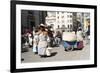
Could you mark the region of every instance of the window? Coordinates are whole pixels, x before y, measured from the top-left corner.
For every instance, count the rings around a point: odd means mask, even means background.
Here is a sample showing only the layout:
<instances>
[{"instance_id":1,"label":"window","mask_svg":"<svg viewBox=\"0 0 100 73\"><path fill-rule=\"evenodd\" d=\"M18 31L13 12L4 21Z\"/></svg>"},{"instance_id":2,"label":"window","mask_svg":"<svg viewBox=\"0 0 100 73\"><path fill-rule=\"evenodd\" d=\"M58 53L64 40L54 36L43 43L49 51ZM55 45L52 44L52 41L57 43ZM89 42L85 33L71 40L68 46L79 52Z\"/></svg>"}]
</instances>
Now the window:
<instances>
[{"instance_id":1,"label":"window","mask_svg":"<svg viewBox=\"0 0 100 73\"><path fill-rule=\"evenodd\" d=\"M69 26L68 24L68 28L69 30Z\"/></svg>"},{"instance_id":2,"label":"window","mask_svg":"<svg viewBox=\"0 0 100 73\"><path fill-rule=\"evenodd\" d=\"M59 29L59 24L58 27Z\"/></svg>"},{"instance_id":3,"label":"window","mask_svg":"<svg viewBox=\"0 0 100 73\"><path fill-rule=\"evenodd\" d=\"M66 16L69 18L69 15Z\"/></svg>"},{"instance_id":4,"label":"window","mask_svg":"<svg viewBox=\"0 0 100 73\"><path fill-rule=\"evenodd\" d=\"M64 25L62 25L62 28L66 28L66 26Z\"/></svg>"},{"instance_id":5,"label":"window","mask_svg":"<svg viewBox=\"0 0 100 73\"><path fill-rule=\"evenodd\" d=\"M66 21L69 23L69 20Z\"/></svg>"},{"instance_id":6,"label":"window","mask_svg":"<svg viewBox=\"0 0 100 73\"><path fill-rule=\"evenodd\" d=\"M72 25L70 25L70 29L72 29Z\"/></svg>"},{"instance_id":7,"label":"window","mask_svg":"<svg viewBox=\"0 0 100 73\"><path fill-rule=\"evenodd\" d=\"M62 14L64 13L63 11Z\"/></svg>"},{"instance_id":8,"label":"window","mask_svg":"<svg viewBox=\"0 0 100 73\"><path fill-rule=\"evenodd\" d=\"M72 18L72 15L70 15L70 18Z\"/></svg>"},{"instance_id":9,"label":"window","mask_svg":"<svg viewBox=\"0 0 100 73\"><path fill-rule=\"evenodd\" d=\"M59 19L59 15L57 18Z\"/></svg>"},{"instance_id":10,"label":"window","mask_svg":"<svg viewBox=\"0 0 100 73\"><path fill-rule=\"evenodd\" d=\"M72 20L70 20L70 23L72 23Z\"/></svg>"},{"instance_id":11,"label":"window","mask_svg":"<svg viewBox=\"0 0 100 73\"><path fill-rule=\"evenodd\" d=\"M64 20L62 20L62 23L64 23Z\"/></svg>"},{"instance_id":12,"label":"window","mask_svg":"<svg viewBox=\"0 0 100 73\"><path fill-rule=\"evenodd\" d=\"M61 17L64 18L64 16Z\"/></svg>"}]
</instances>

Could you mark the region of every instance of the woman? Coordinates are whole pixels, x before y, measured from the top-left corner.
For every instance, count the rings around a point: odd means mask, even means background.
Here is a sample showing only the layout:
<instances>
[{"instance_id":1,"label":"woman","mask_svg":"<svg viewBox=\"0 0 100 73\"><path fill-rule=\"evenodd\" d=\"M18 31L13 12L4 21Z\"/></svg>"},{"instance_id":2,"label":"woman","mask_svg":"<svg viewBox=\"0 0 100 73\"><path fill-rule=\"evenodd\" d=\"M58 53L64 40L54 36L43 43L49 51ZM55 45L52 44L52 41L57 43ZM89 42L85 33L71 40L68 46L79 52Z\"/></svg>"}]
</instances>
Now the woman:
<instances>
[{"instance_id":1,"label":"woman","mask_svg":"<svg viewBox=\"0 0 100 73\"><path fill-rule=\"evenodd\" d=\"M33 45L33 51L36 55L38 52L38 44L39 40L38 33L38 29L36 29L34 34Z\"/></svg>"},{"instance_id":2,"label":"woman","mask_svg":"<svg viewBox=\"0 0 100 73\"><path fill-rule=\"evenodd\" d=\"M45 31L45 27L41 26L40 27L39 33L39 37L38 50L38 54L42 57L46 56L47 43L47 31Z\"/></svg>"},{"instance_id":3,"label":"woman","mask_svg":"<svg viewBox=\"0 0 100 73\"><path fill-rule=\"evenodd\" d=\"M31 33L28 33L29 45L31 48L32 46L32 37Z\"/></svg>"}]
</instances>

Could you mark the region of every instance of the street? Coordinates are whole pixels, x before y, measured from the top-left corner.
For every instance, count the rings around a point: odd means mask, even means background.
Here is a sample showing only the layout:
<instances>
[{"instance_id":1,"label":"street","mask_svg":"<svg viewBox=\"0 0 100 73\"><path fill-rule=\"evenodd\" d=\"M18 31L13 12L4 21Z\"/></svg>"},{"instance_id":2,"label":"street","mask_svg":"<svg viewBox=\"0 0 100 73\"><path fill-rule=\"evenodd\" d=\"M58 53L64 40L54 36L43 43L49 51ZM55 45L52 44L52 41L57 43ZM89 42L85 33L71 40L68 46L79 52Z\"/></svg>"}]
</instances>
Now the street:
<instances>
[{"instance_id":1,"label":"street","mask_svg":"<svg viewBox=\"0 0 100 73\"><path fill-rule=\"evenodd\" d=\"M81 50L66 51L64 51L64 48L62 44L58 47L54 47L52 51L50 52L52 52L52 56L51 57L41 58L38 54L34 54L32 51L32 48L29 48L29 51L27 52L22 53L21 56L24 60L23 59L22 63L26 63L39 62L44 62L57 61L62 61L75 60L84 60L89 59L90 51L90 44L88 43L87 45L86 40L84 40L84 48ZM89 39L88 42L90 42Z\"/></svg>"}]
</instances>

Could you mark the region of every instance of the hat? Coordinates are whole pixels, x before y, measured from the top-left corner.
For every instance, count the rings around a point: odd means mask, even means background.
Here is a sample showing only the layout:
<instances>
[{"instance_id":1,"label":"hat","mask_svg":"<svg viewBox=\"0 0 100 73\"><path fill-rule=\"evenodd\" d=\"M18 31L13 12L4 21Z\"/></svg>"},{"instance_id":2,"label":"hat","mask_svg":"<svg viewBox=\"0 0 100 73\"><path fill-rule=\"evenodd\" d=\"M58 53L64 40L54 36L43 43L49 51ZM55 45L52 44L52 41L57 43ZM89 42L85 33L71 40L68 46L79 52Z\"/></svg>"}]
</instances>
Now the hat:
<instances>
[{"instance_id":1,"label":"hat","mask_svg":"<svg viewBox=\"0 0 100 73\"><path fill-rule=\"evenodd\" d=\"M46 26L44 24L40 24L40 26Z\"/></svg>"}]
</instances>

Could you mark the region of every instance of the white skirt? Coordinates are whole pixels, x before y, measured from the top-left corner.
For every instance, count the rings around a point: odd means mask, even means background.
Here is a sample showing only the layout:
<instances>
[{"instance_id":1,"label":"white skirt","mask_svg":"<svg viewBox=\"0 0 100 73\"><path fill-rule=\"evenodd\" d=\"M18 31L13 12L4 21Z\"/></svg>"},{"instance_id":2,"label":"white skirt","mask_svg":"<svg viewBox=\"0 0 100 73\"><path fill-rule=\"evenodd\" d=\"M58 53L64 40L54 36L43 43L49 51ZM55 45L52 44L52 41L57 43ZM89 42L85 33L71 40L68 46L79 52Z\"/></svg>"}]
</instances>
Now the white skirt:
<instances>
[{"instance_id":1,"label":"white skirt","mask_svg":"<svg viewBox=\"0 0 100 73\"><path fill-rule=\"evenodd\" d=\"M47 41L40 41L38 45L38 54L41 55L46 55L47 43Z\"/></svg>"}]
</instances>

